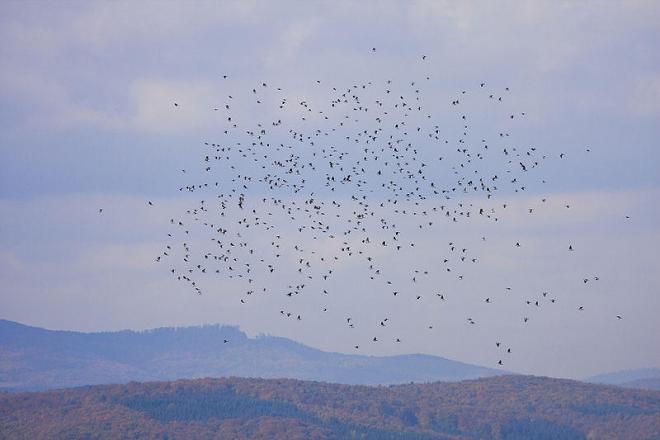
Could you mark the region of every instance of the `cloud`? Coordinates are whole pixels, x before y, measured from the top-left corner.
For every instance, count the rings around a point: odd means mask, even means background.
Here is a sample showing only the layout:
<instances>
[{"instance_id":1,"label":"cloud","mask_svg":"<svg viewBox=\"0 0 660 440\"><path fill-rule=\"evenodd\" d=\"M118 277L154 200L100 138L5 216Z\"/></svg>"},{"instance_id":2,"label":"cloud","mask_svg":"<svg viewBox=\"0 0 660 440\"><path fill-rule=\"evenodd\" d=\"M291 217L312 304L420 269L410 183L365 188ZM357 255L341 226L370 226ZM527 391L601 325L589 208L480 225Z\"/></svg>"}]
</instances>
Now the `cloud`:
<instances>
[{"instance_id":1,"label":"cloud","mask_svg":"<svg viewBox=\"0 0 660 440\"><path fill-rule=\"evenodd\" d=\"M130 127L137 130L155 133L188 132L212 125L213 121L220 123L220 113L214 113L213 108L220 106L218 102L218 94L214 86L210 83L198 82L193 83L152 79L150 80L138 80L132 83L130 93L133 104L133 113L129 118Z\"/></svg>"},{"instance_id":2,"label":"cloud","mask_svg":"<svg viewBox=\"0 0 660 440\"><path fill-rule=\"evenodd\" d=\"M418 1L405 8L395 2L385 2L368 27L361 18L375 11L358 3L330 8L309 6L284 15L285 8L258 2L197 2L193 5L175 2L142 2L138 5L113 2L91 2L58 9L48 16L34 6L4 26L3 71L0 88L6 95L32 103L32 115L21 122L65 128L88 127L116 130L198 129L203 123L202 112L175 120L144 99L162 100L163 94L178 91L200 99L217 78L218 71L199 72L210 66L220 66L243 79L264 68L270 77L281 77L293 85L301 85L300 76L312 73L325 81L364 71L364 51L372 45L366 41L387 39L386 29L397 29L403 40L384 46L373 61L381 70L410 72L410 67L396 61L419 50L429 54L435 74L445 79L499 77L511 83L530 81L536 86L543 81L556 89L549 96L545 90L530 90L532 103L542 102L549 116L569 98L589 112L603 103L601 94L582 79L575 88L561 76L563 90L557 90L551 80L583 65L586 59L599 58L593 72L600 76L610 68L612 57L604 52L636 34L630 30L651 31L659 7L653 2L600 2L596 8L592 4L563 2L503 3ZM634 72L614 78L627 84L639 83L633 102L642 112L654 110L655 85L653 72L641 74ZM628 70L632 60L626 59L620 68ZM337 24L342 24L343 34L336 34ZM366 42L356 48L354 39ZM351 65L350 69L336 69L342 65ZM635 39L628 45L640 46Z\"/></svg>"},{"instance_id":3,"label":"cloud","mask_svg":"<svg viewBox=\"0 0 660 440\"><path fill-rule=\"evenodd\" d=\"M120 114L112 113L100 108L95 108L88 103L78 99L66 84L50 76L30 70L19 72L15 69L6 71L0 75L0 84L4 95L21 103L16 107L28 107L31 113L31 118L21 121L23 127L27 129L44 128L59 130L83 126L91 126L104 129L119 129L124 125Z\"/></svg>"},{"instance_id":4,"label":"cloud","mask_svg":"<svg viewBox=\"0 0 660 440\"><path fill-rule=\"evenodd\" d=\"M316 32L319 20L314 17L306 17L294 21L283 30L276 44L270 50L266 57L265 64L271 68L281 68L291 64L297 56L300 49L313 35Z\"/></svg>"},{"instance_id":5,"label":"cloud","mask_svg":"<svg viewBox=\"0 0 660 440\"><path fill-rule=\"evenodd\" d=\"M108 50L114 46L130 44L144 45L190 37L211 27L223 25L227 23L248 23L253 21L259 5L256 1L226 1L221 3L201 0L193 4L176 2L145 1L135 4L116 2L93 2L86 5L68 27L68 38L78 44L82 43L95 50Z\"/></svg>"}]
</instances>

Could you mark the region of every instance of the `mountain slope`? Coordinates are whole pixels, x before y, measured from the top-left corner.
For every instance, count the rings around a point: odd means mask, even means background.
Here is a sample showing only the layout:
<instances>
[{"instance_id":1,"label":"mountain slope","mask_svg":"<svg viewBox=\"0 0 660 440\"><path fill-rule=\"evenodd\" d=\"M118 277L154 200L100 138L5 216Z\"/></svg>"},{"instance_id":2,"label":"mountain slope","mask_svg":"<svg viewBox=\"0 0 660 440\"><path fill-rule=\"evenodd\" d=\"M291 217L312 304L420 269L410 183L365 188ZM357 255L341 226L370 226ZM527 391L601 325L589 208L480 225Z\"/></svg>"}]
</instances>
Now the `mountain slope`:
<instances>
[{"instance_id":1,"label":"mountain slope","mask_svg":"<svg viewBox=\"0 0 660 440\"><path fill-rule=\"evenodd\" d=\"M281 379L204 379L169 382L95 386L38 393L0 394L0 438L157 438L161 439L216 438L246 439L250 438L383 439L549 439L557 440L598 439L655 439L660 431L660 393L547 378L524 376L499 376L455 383L415 384L373 387L344 385Z\"/></svg>"},{"instance_id":2,"label":"mountain slope","mask_svg":"<svg viewBox=\"0 0 660 440\"><path fill-rule=\"evenodd\" d=\"M188 378L235 376L273 378L293 378L351 384L383 384L438 381L454 381L503 374L499 371L428 355L410 355L383 357L352 355L324 352L283 338L273 337L249 338L236 327L216 326L159 329L142 332L127 331L98 333L84 333L64 331L53 331L0 320L0 389L13 390L39 390L83 385Z\"/></svg>"}]
</instances>

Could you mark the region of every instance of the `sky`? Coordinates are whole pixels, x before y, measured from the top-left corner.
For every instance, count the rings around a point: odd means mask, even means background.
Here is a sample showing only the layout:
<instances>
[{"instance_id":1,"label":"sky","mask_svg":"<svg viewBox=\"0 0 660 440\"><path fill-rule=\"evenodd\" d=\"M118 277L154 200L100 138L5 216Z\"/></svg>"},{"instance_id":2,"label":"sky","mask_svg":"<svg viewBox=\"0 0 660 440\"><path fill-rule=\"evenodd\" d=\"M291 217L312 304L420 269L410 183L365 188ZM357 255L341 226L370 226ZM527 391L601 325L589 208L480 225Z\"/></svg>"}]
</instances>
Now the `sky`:
<instances>
[{"instance_id":1,"label":"sky","mask_svg":"<svg viewBox=\"0 0 660 440\"><path fill-rule=\"evenodd\" d=\"M1 2L0 7L0 266L0 318L48 328L86 331L136 329L216 323L238 325L251 335L266 334L287 337L324 350L368 354L426 353L491 367L501 358L495 340L513 348L503 368L522 373L578 378L615 370L660 366L660 274L660 153L657 143L660 138L660 5L654 1L383 2L202 2ZM496 223L473 220L416 231L414 221L399 220L418 246L395 256L381 250L382 272L402 286L411 275L407 268L433 271L450 241L469 248L480 264L466 268L460 283L453 275L421 280L416 288L425 297L445 291L448 301L395 303L382 295L383 286L365 281L365 264L349 258L336 266L332 298L309 294L283 306L283 296L269 295L240 304L244 287L237 280L208 276L202 296L171 277L167 268L155 261L166 243L170 220L198 204L198 197L179 191L201 166L205 143L219 138L226 124L212 109L231 100L236 121L244 127L283 117L287 126L302 129L299 105L282 117L275 107L255 106L251 90L268 82L265 103L308 101L313 107L327 99L328 86L343 89L362 83L383 84L388 78L394 91L407 90L412 80L424 85L424 99L450 136L460 127L449 102L467 90L464 100L477 135L491 136L506 123L518 147L534 146L549 158L542 171L546 184L531 184L526 192L503 193L509 206ZM298 236L285 215L276 214L271 221L303 245L333 255L332 243L317 244L306 234ZM482 82L502 93L509 88L501 111L476 100ZM368 343L384 316L389 320L387 337L397 334L404 343ZM295 271L284 269L271 279L258 280L275 285L292 283ZM538 298L544 290L558 302L531 310L525 301ZM291 307L306 318L299 322L281 318L280 308ZM351 210L350 193L333 195ZM524 112L526 117L500 121L510 112ZM254 233L250 238L267 243L273 236ZM193 232L189 243L201 243L205 236ZM294 193L286 195L286 203L303 200ZM359 325L352 329L345 325L348 315ZM283 251L293 268L294 253ZM464 203L481 202L466 195Z\"/></svg>"}]
</instances>

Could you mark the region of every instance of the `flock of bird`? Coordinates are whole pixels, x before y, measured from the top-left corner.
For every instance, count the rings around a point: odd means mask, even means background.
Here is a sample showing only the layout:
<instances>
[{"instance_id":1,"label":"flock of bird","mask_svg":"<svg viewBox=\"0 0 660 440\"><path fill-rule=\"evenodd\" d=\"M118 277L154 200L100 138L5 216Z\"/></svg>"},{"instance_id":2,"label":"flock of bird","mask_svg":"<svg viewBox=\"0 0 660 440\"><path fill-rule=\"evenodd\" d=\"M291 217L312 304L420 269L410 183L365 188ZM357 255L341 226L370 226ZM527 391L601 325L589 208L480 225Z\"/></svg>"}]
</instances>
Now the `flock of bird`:
<instances>
[{"instance_id":1,"label":"flock of bird","mask_svg":"<svg viewBox=\"0 0 660 440\"><path fill-rule=\"evenodd\" d=\"M510 130L526 113L509 111L510 88L493 86L482 81L443 100L432 95L434 88L430 75L421 75L421 79L404 82L388 79L360 82L339 88L315 79L308 87L309 98L295 98L293 93L263 81L243 91L232 90L208 111L218 116L218 138L202 141L198 167L179 171L186 183L177 189L193 202L178 218L168 218L171 228L164 249L155 261L166 265L171 276L201 296L213 279L219 277L231 280L243 291L234 298L243 305L267 295L280 305L273 313L295 322L307 319L297 304L298 298L311 298L321 314L333 306L333 280L351 270L348 294L357 298L366 287L392 299L395 308L404 310L410 302L460 300L442 287L442 279L464 280L466 266L478 267L479 259L470 247L449 239L428 262L414 258L420 245L437 237L451 224L498 222L509 205L506 198L546 182L537 171L549 160L564 161L565 154L544 154L538 147L516 145ZM373 326L373 336L350 344L357 351L365 344L387 341L400 344L403 337L385 332L392 319L383 317L370 323L360 322L362 328ZM542 291L535 299L520 299L532 308L555 304L558 298ZM495 363L501 366L512 349L500 341L493 341L502 354ZM358 324L349 309L336 324L354 328ZM472 121L471 105L484 109L491 117ZM187 103L176 99L172 112L186 112ZM218 79L228 90L231 78L222 74ZM489 304L498 299L491 292L482 301ZM465 325L477 325L474 318L465 316ZM525 245L522 240L510 244L514 249ZM599 277L584 277L583 283L597 281ZM479 235L478 242L485 243L489 237ZM519 317L521 324L530 321L528 316ZM427 57L419 56L422 70ZM566 252L574 252L573 244L568 244ZM532 216L535 208L524 208Z\"/></svg>"}]
</instances>

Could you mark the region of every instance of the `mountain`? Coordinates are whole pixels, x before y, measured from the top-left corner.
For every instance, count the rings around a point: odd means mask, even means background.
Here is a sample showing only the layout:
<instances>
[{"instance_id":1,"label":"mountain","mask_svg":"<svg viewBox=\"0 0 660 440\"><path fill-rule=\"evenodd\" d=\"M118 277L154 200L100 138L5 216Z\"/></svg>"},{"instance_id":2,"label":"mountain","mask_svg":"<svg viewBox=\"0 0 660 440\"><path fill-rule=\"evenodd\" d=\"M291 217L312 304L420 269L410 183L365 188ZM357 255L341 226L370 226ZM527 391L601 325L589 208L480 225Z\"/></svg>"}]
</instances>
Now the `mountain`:
<instances>
[{"instance_id":1,"label":"mountain","mask_svg":"<svg viewBox=\"0 0 660 440\"><path fill-rule=\"evenodd\" d=\"M617 385L627 388L634 388L651 390L660 391L660 378L645 378L643 379L638 379L622 383Z\"/></svg>"},{"instance_id":2,"label":"mountain","mask_svg":"<svg viewBox=\"0 0 660 440\"><path fill-rule=\"evenodd\" d=\"M0 389L15 391L40 390L84 385L192 378L233 376L271 378L291 378L349 384L363 384L367 385L439 381L455 381L504 374L500 371L427 355L409 355L382 357L340 354L321 351L284 338L270 337L249 338L237 328L219 325L181 328L163 328L139 332L130 331L89 333L47 330L0 319Z\"/></svg>"},{"instance_id":3,"label":"mountain","mask_svg":"<svg viewBox=\"0 0 660 440\"><path fill-rule=\"evenodd\" d=\"M566 380L516 375L492 377L455 383L410 384L373 387L322 383L287 379L253 379L241 378L182 380L174 382L138 383L93 386L36 393L0 393L0 438L105 438L194 439L217 438L248 439L350 439L532 439L572 440L585 439L657 439L660 432L660 392L628 389Z\"/></svg>"},{"instance_id":4,"label":"mountain","mask_svg":"<svg viewBox=\"0 0 660 440\"><path fill-rule=\"evenodd\" d=\"M593 376L587 379L588 382L605 384L616 385L628 388L635 388L648 389L660 391L660 368L648 368L642 369L625 370Z\"/></svg>"}]
</instances>

